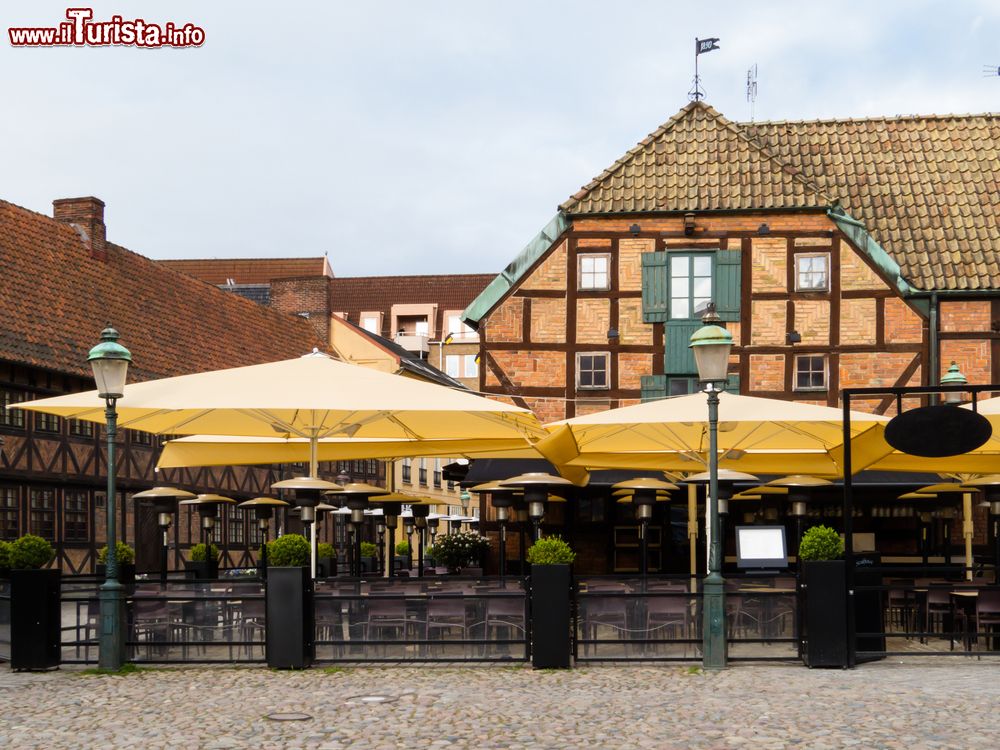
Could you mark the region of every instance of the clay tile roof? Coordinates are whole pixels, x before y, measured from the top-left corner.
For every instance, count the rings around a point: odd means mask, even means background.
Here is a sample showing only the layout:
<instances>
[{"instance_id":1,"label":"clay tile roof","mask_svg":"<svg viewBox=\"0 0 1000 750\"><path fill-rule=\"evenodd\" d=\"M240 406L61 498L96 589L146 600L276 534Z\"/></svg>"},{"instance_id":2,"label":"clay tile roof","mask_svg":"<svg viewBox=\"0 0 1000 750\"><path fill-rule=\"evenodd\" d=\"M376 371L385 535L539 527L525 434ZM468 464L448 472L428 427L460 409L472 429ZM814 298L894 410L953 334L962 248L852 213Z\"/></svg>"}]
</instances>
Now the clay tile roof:
<instances>
[{"instance_id":1,"label":"clay tile roof","mask_svg":"<svg viewBox=\"0 0 1000 750\"><path fill-rule=\"evenodd\" d=\"M438 304L438 319L435 323L435 329L439 331L443 329L443 314L448 311L462 311L477 297L494 278L496 274L455 274L449 275L386 276L360 277L335 277L329 282L330 302L330 311L347 313L349 322L358 323L361 312L380 312L384 313L383 333L390 333L386 327L390 324L389 318L393 304Z\"/></svg>"},{"instance_id":2,"label":"clay tile roof","mask_svg":"<svg viewBox=\"0 0 1000 750\"><path fill-rule=\"evenodd\" d=\"M849 214L864 223L873 237L895 258L907 280L917 288L968 290L1000 287L1000 118L999 114L923 116L795 122L731 123L702 101L688 105L560 207L571 214L622 212L776 209L828 206L837 199Z\"/></svg>"},{"instance_id":3,"label":"clay tile roof","mask_svg":"<svg viewBox=\"0 0 1000 750\"><path fill-rule=\"evenodd\" d=\"M5 314L0 331L0 359L90 378L86 356L109 321L121 332L121 341L134 354L129 379L140 380L281 360L297 356L324 345L307 321L269 309L218 289L109 242L106 261L95 259L74 226L0 200L0 308Z\"/></svg>"},{"instance_id":4,"label":"clay tile roof","mask_svg":"<svg viewBox=\"0 0 1000 750\"><path fill-rule=\"evenodd\" d=\"M182 259L160 260L161 264L214 285L224 285L231 280L240 285L247 284L267 284L276 279L325 275L332 276L329 264L324 256L319 257L277 258L209 259Z\"/></svg>"}]
</instances>

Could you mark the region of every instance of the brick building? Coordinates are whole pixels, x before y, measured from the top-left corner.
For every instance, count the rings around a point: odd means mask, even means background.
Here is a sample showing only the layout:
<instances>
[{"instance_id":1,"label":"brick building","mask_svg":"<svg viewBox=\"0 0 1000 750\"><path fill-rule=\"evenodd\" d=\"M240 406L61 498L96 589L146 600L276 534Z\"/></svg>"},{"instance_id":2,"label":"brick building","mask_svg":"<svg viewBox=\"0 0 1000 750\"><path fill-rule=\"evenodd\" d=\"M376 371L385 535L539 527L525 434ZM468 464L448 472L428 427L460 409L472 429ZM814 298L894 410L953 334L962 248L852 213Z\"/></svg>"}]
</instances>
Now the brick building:
<instances>
[{"instance_id":1,"label":"brick building","mask_svg":"<svg viewBox=\"0 0 1000 750\"><path fill-rule=\"evenodd\" d=\"M110 321L135 359L128 376L131 382L291 358L325 345L307 321L250 302L159 264L107 240L103 202L95 198L56 200L51 218L0 200L0 310L0 440L0 539L11 539L30 532L51 540L57 550L57 564L70 573L92 571L97 550L105 538L106 463L102 431L92 424L6 408L24 400L94 388L86 354ZM242 500L266 493L272 481L303 471L301 466L232 467L154 472L159 438L126 428L119 433L120 534L136 548L139 570L153 570L158 564L156 520L143 506L138 514L130 494L157 484L175 484L194 491L217 491ZM259 542L256 523L239 509L227 508L214 537L226 553L226 565L248 564ZM174 527L172 566L180 567L183 549L199 540L197 513L185 508ZM349 466L360 479L376 479L380 470L375 462L354 462ZM332 477L344 466L323 465L324 475Z\"/></svg>"},{"instance_id":2,"label":"brick building","mask_svg":"<svg viewBox=\"0 0 1000 750\"><path fill-rule=\"evenodd\" d=\"M973 384L1000 381L1000 193L1000 117L993 115L907 117L805 122L733 123L701 101L684 108L559 207L557 215L465 311L464 320L480 334L480 390L507 397L549 421L694 390L697 374L688 343L706 303L713 301L734 338L729 389L740 393L837 405L841 388L935 383L953 359ZM855 406L890 415L896 407L888 397Z\"/></svg>"},{"instance_id":3,"label":"brick building","mask_svg":"<svg viewBox=\"0 0 1000 750\"><path fill-rule=\"evenodd\" d=\"M258 303L266 305L270 304L270 292L271 282L276 279L307 276L332 277L333 273L328 260L325 256L317 257L220 259L163 259L158 262L171 268Z\"/></svg>"}]
</instances>

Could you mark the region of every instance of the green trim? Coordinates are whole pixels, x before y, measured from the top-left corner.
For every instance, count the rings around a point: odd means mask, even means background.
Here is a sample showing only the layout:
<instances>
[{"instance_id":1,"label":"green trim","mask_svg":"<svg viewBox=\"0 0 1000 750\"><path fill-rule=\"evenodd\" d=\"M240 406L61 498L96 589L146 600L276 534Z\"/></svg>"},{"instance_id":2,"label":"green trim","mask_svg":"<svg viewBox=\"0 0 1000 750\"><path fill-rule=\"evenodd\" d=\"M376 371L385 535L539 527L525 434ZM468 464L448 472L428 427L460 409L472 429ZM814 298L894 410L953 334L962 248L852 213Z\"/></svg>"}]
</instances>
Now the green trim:
<instances>
[{"instance_id":1,"label":"green trim","mask_svg":"<svg viewBox=\"0 0 1000 750\"><path fill-rule=\"evenodd\" d=\"M571 225L565 213L559 211L527 245L511 263L489 284L477 298L472 301L462 314L462 321L472 327L478 329L479 323L526 274L529 269L553 247L559 238Z\"/></svg>"}]
</instances>

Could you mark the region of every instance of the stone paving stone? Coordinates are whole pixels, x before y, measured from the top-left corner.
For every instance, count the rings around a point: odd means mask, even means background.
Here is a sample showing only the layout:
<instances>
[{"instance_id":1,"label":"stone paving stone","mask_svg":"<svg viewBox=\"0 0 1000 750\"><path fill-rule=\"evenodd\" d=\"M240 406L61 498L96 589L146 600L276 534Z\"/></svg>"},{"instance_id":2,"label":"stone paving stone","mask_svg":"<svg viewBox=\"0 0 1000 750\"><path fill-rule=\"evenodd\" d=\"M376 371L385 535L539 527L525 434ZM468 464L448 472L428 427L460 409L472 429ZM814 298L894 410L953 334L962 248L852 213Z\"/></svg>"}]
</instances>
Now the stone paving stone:
<instances>
[{"instance_id":1,"label":"stone paving stone","mask_svg":"<svg viewBox=\"0 0 1000 750\"><path fill-rule=\"evenodd\" d=\"M1000 748L993 712L1000 696L1000 661L919 657L911 661L870 663L853 670L811 670L795 665L738 665L720 673L690 674L686 666L593 665L566 672L535 672L526 667L363 666L337 671L276 672L260 668L175 668L144 671L122 676L95 676L68 669L42 674L0 672L0 748L32 749L135 747L145 750L258 748L273 749L409 748L563 750L567 748L655 748L659 750L778 750L782 748L886 750ZM314 717L308 721L276 722L264 717L273 712L302 712ZM346 705L349 698L366 695L390 696L393 702Z\"/></svg>"}]
</instances>

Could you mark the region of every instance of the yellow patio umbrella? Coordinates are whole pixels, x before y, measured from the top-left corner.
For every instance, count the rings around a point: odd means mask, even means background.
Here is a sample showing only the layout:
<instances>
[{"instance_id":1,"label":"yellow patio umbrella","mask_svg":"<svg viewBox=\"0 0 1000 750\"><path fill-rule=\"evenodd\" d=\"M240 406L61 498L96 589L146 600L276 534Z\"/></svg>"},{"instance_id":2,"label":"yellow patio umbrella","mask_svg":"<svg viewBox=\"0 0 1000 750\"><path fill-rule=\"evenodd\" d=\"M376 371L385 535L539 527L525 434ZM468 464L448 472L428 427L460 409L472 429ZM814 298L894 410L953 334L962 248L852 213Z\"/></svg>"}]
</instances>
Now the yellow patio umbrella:
<instances>
[{"instance_id":1,"label":"yellow patio umbrella","mask_svg":"<svg viewBox=\"0 0 1000 750\"><path fill-rule=\"evenodd\" d=\"M546 434L529 410L455 389L342 362L315 351L303 357L271 363L175 377L129 385L117 405L119 426L158 434L304 438L310 446L310 475L315 477L319 439L328 438L376 438L384 440L531 440ZM105 407L96 390L22 403L18 407L103 424Z\"/></svg>"},{"instance_id":2,"label":"yellow patio umbrella","mask_svg":"<svg viewBox=\"0 0 1000 750\"><path fill-rule=\"evenodd\" d=\"M705 394L695 393L582 416L545 425L551 434L536 444L537 449L568 477L578 482L588 469L604 468L696 472L707 467L708 413ZM792 472L824 476L842 475L843 447L842 413L840 409L786 401L720 393L719 447L720 467L745 472L783 474ZM852 454L854 470L860 470L892 451L881 434L888 417L852 411Z\"/></svg>"}]
</instances>

